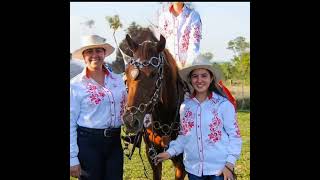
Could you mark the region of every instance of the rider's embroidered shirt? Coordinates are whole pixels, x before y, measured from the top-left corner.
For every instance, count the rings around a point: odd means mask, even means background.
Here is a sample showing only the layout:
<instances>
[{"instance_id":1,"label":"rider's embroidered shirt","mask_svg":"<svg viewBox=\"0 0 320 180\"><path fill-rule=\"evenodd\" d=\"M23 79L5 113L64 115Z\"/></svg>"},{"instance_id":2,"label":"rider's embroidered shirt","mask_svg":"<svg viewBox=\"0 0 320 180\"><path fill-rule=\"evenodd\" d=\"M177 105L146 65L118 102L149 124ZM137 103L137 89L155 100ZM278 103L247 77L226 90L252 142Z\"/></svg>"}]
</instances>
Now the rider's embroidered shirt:
<instances>
[{"instance_id":1,"label":"rider's embroidered shirt","mask_svg":"<svg viewBox=\"0 0 320 180\"><path fill-rule=\"evenodd\" d=\"M162 9L158 18L158 24L160 33L166 38L166 47L177 61L177 64L180 69L192 63L193 60L199 52L200 45L201 33L202 25L199 13L192 9L191 9L185 4L182 11L177 17L172 14L172 6L169 6L169 8Z\"/></svg>"},{"instance_id":2,"label":"rider's embroidered shirt","mask_svg":"<svg viewBox=\"0 0 320 180\"><path fill-rule=\"evenodd\" d=\"M176 140L171 142L168 150L167 151L171 156L175 156L183 152L183 159L186 170L188 172L198 176L207 175L218 175L222 170L227 162L234 164L240 155L242 142L238 125L236 113L233 105L225 98L213 92L206 100L201 103L194 97L187 98L182 104L180 108L180 121L181 125L180 134Z\"/></svg>"},{"instance_id":3,"label":"rider's embroidered shirt","mask_svg":"<svg viewBox=\"0 0 320 180\"><path fill-rule=\"evenodd\" d=\"M104 87L99 84L91 78L87 72L87 68L83 68L85 69L81 73L70 80L70 166L79 164L79 161L77 157L78 153L77 138L77 131L76 133L77 126L99 129L109 128L115 128L119 127L123 124L122 117L124 111L124 107L127 98L127 94L125 86L121 76L113 73L105 69L106 74L105 77Z\"/></svg>"}]
</instances>

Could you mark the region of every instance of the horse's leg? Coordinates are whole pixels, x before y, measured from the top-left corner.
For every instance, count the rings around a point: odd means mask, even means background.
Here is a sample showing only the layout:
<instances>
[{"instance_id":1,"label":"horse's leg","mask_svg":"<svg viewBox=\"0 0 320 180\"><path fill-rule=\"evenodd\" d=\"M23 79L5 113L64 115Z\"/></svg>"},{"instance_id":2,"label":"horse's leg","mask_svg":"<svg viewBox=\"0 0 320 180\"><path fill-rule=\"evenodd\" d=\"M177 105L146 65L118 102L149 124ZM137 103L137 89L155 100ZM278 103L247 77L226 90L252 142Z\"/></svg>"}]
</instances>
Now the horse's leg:
<instances>
[{"instance_id":1,"label":"horse's leg","mask_svg":"<svg viewBox=\"0 0 320 180\"><path fill-rule=\"evenodd\" d=\"M149 150L150 145L148 141L147 143L145 140L146 154L146 155L153 171L153 180L161 180L162 167L162 163L158 163L158 164L156 167L149 156L148 152Z\"/></svg>"},{"instance_id":2,"label":"horse's leg","mask_svg":"<svg viewBox=\"0 0 320 180\"><path fill-rule=\"evenodd\" d=\"M183 157L181 153L180 155L173 158L172 157L172 162L173 162L175 169L176 167L175 172L175 179L178 180L184 180L184 178L186 174L186 173L183 163Z\"/></svg>"}]
</instances>

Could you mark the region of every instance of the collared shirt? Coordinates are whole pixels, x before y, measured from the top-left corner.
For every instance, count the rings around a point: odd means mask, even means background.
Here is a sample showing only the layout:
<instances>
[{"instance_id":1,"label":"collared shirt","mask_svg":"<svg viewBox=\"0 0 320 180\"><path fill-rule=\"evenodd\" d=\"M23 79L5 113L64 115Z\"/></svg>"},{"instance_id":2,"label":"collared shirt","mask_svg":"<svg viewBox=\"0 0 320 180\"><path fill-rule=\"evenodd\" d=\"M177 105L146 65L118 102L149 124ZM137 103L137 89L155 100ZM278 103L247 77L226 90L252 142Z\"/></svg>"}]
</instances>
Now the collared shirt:
<instances>
[{"instance_id":1,"label":"collared shirt","mask_svg":"<svg viewBox=\"0 0 320 180\"><path fill-rule=\"evenodd\" d=\"M201 33L202 25L199 13L192 9L191 9L185 4L181 12L176 18L171 12L173 7L169 5L169 8L162 9L158 18L158 24L160 33L166 38L166 47L177 61L178 68L181 69L181 68L191 64L193 60L199 52L200 45Z\"/></svg>"},{"instance_id":2,"label":"collared shirt","mask_svg":"<svg viewBox=\"0 0 320 180\"><path fill-rule=\"evenodd\" d=\"M180 117L181 127L180 134L176 140L171 142L167 151L171 156L175 156L183 152L183 160L186 171L198 176L207 175L217 175L221 173L224 167L227 162L234 164L240 155L242 142L238 125L237 118L234 106L225 98L213 92L206 100L201 103L194 97L192 96L183 102L180 108Z\"/></svg>"},{"instance_id":3,"label":"collared shirt","mask_svg":"<svg viewBox=\"0 0 320 180\"><path fill-rule=\"evenodd\" d=\"M105 88L92 79L87 72L87 68L83 68L85 69L81 73L70 80L70 166L79 164L79 161L77 157L79 152L77 142L77 126L99 129L111 128L115 128L119 127L123 124L122 117L124 110L124 106L126 102L127 96L125 85L122 79L121 75L115 74L104 68L106 73L104 82Z\"/></svg>"}]
</instances>

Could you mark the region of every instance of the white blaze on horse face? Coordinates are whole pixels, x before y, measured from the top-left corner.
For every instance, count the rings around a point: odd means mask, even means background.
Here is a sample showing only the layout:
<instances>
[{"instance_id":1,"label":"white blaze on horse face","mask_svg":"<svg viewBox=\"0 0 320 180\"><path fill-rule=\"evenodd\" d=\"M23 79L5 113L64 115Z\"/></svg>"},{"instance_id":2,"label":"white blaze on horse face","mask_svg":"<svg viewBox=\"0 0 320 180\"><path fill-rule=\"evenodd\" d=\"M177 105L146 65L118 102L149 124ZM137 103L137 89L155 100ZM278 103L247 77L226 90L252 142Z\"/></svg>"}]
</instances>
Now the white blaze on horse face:
<instances>
[{"instance_id":1,"label":"white blaze on horse face","mask_svg":"<svg viewBox=\"0 0 320 180\"><path fill-rule=\"evenodd\" d=\"M132 79L136 79L138 77L139 73L139 71L137 67L134 67L130 72L130 74L132 78Z\"/></svg>"},{"instance_id":2,"label":"white blaze on horse face","mask_svg":"<svg viewBox=\"0 0 320 180\"><path fill-rule=\"evenodd\" d=\"M146 114L144 118L144 127L147 128L151 125L152 119L152 118L151 114Z\"/></svg>"}]
</instances>

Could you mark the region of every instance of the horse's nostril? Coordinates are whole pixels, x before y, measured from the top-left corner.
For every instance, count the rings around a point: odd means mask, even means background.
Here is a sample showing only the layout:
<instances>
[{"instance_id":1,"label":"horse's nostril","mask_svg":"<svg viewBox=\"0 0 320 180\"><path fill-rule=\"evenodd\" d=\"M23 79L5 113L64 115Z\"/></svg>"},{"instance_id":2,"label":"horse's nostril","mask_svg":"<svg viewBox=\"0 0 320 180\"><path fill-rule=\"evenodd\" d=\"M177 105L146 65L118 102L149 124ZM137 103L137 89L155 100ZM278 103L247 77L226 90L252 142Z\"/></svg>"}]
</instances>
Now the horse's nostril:
<instances>
[{"instance_id":1,"label":"horse's nostril","mask_svg":"<svg viewBox=\"0 0 320 180\"><path fill-rule=\"evenodd\" d=\"M124 122L128 123L132 123L133 119L133 116L130 114L125 114L123 117Z\"/></svg>"},{"instance_id":2,"label":"horse's nostril","mask_svg":"<svg viewBox=\"0 0 320 180\"><path fill-rule=\"evenodd\" d=\"M140 123L138 119L135 119L133 123L133 127L138 128L140 127Z\"/></svg>"}]
</instances>

